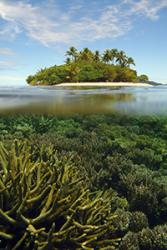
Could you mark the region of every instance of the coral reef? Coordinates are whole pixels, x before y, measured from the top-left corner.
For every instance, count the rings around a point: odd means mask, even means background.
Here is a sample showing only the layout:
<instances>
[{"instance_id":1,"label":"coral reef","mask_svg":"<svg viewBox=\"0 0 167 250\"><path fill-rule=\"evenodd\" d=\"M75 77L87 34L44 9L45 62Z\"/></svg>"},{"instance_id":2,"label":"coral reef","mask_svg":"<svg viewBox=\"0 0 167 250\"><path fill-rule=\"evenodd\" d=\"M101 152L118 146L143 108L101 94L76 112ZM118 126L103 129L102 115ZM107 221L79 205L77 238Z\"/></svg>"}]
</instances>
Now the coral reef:
<instances>
[{"instance_id":1,"label":"coral reef","mask_svg":"<svg viewBox=\"0 0 167 250\"><path fill-rule=\"evenodd\" d=\"M167 248L167 225L163 224L165 225L157 226L153 229L147 228L143 228L141 232L135 233L129 231L123 238L119 247L119 249L124 250L134 249L137 250L143 249L144 250L148 249L157 250L166 250Z\"/></svg>"},{"instance_id":2,"label":"coral reef","mask_svg":"<svg viewBox=\"0 0 167 250\"><path fill-rule=\"evenodd\" d=\"M90 192L89 188L85 181L82 173L72 163L70 158L60 159L56 154L51 147L47 147L43 146L40 151L26 141L22 142L15 140L7 149L1 142L0 147L0 248L16 250L17 249L35 249L39 250L50 249L85 249L89 250L98 249L117 249L119 240L116 236L113 222L116 217L111 211L111 195L110 191L104 191Z\"/></svg>"},{"instance_id":3,"label":"coral reef","mask_svg":"<svg viewBox=\"0 0 167 250\"><path fill-rule=\"evenodd\" d=\"M167 232L166 228L167 220L167 117L141 117L132 117L111 114L113 115L77 115L70 117L44 115L40 116L34 115L0 116L0 140L4 142L0 147L0 208L3 215L9 215L5 218L16 220L18 225L10 226L1 215L0 220L0 249L13 249L26 232L26 236L17 249L47 248L52 249L110 249L114 248L119 249L163 250L167 249ZM56 215L51 221L51 215L47 216L37 225L31 223L39 216L47 201L48 197L52 197L47 209ZM28 219L31 224L24 224L18 210L25 197L25 200L20 211L23 216ZM63 233L59 235L59 231L71 216L73 216ZM51 242L51 247L44 244L48 242L47 238L50 230L52 231ZM37 231L44 227L43 231L32 234L32 225ZM55 199L57 199L56 208L51 209ZM86 225L93 226L93 229L82 227ZM39 202L35 201L35 197L39 197ZM97 239L92 238L98 234ZM85 207L84 212L80 207ZM115 245L115 240L120 245ZM90 203L93 207L87 207ZM66 230L72 227L70 232ZM73 203L75 208L73 214ZM110 215L112 219L109 224ZM27 184L30 180L31 185ZM13 208L12 213L9 211Z\"/></svg>"}]
</instances>

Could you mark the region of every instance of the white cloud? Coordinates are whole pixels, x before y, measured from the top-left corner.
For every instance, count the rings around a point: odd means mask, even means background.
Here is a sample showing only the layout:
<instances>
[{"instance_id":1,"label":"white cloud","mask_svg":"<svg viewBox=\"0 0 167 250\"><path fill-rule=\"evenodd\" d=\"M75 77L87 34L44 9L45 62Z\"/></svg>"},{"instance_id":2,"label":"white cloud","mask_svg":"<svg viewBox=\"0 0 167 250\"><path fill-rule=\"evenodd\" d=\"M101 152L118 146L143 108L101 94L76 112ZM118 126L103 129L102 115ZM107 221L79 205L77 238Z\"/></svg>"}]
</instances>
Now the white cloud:
<instances>
[{"instance_id":1,"label":"white cloud","mask_svg":"<svg viewBox=\"0 0 167 250\"><path fill-rule=\"evenodd\" d=\"M0 0L0 16L4 23L4 24L0 30L0 38L8 37L13 38L18 34L22 32L27 36L45 45L60 43L72 43L76 41L92 41L105 38L113 38L121 36L127 33L134 26L134 16L138 15L147 17L151 19L156 19L160 10L167 7L167 0L138 0L140 1L132 0L123 0L116 4L104 7L100 12L99 9L96 18L92 16L97 13L95 9L90 10L88 5L87 10L89 11L82 13L79 17L78 13L81 9L83 3L78 0L79 4L74 9L74 5L69 8L67 12L66 12L57 6L54 0L47 1L47 4L41 4L37 6L24 1Z\"/></svg>"},{"instance_id":2,"label":"white cloud","mask_svg":"<svg viewBox=\"0 0 167 250\"><path fill-rule=\"evenodd\" d=\"M14 75L7 76L5 75L0 75L0 87L17 86L25 86L25 77L22 77Z\"/></svg>"},{"instance_id":3,"label":"white cloud","mask_svg":"<svg viewBox=\"0 0 167 250\"><path fill-rule=\"evenodd\" d=\"M126 4L130 4L131 8L131 12L135 14L139 14L147 17L153 20L154 20L158 19L159 15L158 17L159 11L160 11L165 8L167 8L167 0L141 0L137 1L131 0L125 0L124 3Z\"/></svg>"},{"instance_id":4,"label":"white cloud","mask_svg":"<svg viewBox=\"0 0 167 250\"><path fill-rule=\"evenodd\" d=\"M0 70L10 70L8 69L12 70L16 69L16 66L14 62L13 61L13 56L15 56L15 54L13 50L9 48L0 48Z\"/></svg>"},{"instance_id":5,"label":"white cloud","mask_svg":"<svg viewBox=\"0 0 167 250\"><path fill-rule=\"evenodd\" d=\"M24 81L25 79L25 78L17 76L8 76L4 75L6 76L1 75L0 77L0 81Z\"/></svg>"},{"instance_id":6,"label":"white cloud","mask_svg":"<svg viewBox=\"0 0 167 250\"><path fill-rule=\"evenodd\" d=\"M0 48L0 55L7 56L13 56L15 53L9 48Z\"/></svg>"},{"instance_id":7,"label":"white cloud","mask_svg":"<svg viewBox=\"0 0 167 250\"><path fill-rule=\"evenodd\" d=\"M1 36L5 34L6 33L12 37L18 33L25 31L27 35L28 36L37 40L45 44L49 43L54 41L55 42L61 41L62 39L66 39L65 34L61 34L61 32L57 33L56 30L56 24L46 16L42 13L44 11L39 7L35 7L30 4L19 1L19 2L4 1L2 0L0 3L0 17L8 23L8 26L5 27L5 29L0 30L0 34Z\"/></svg>"},{"instance_id":8,"label":"white cloud","mask_svg":"<svg viewBox=\"0 0 167 250\"><path fill-rule=\"evenodd\" d=\"M16 69L16 68L15 64L11 61L7 60L1 60L0 63L0 70L12 70Z\"/></svg>"}]
</instances>

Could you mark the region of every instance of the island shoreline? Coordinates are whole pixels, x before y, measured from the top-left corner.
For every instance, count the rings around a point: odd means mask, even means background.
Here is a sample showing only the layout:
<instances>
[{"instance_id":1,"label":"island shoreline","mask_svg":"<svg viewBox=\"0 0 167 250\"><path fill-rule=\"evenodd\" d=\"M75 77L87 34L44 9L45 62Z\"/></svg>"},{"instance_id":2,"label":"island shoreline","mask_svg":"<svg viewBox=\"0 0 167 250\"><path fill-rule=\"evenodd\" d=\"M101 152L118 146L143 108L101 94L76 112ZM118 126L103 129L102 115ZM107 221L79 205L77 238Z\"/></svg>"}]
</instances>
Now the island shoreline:
<instances>
[{"instance_id":1,"label":"island shoreline","mask_svg":"<svg viewBox=\"0 0 167 250\"><path fill-rule=\"evenodd\" d=\"M92 86L97 87L153 87L153 85L148 83L140 83L124 82L80 82L76 83L62 83L54 85L54 86L65 87L80 87L78 86L85 87L83 86L88 87L90 86L91 88Z\"/></svg>"}]
</instances>

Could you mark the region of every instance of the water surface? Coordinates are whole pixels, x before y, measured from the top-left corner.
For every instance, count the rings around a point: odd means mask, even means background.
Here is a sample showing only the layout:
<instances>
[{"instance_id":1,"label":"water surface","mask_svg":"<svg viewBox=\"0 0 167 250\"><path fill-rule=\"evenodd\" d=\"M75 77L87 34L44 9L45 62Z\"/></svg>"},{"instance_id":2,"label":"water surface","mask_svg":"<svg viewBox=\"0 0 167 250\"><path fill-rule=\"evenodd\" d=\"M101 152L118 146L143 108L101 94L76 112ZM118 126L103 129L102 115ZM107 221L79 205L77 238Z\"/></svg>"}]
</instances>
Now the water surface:
<instances>
[{"instance_id":1,"label":"water surface","mask_svg":"<svg viewBox=\"0 0 167 250\"><path fill-rule=\"evenodd\" d=\"M34 112L41 113L64 114L79 112L82 113L95 113L100 112L104 113L113 112L143 114L163 114L167 112L167 85L162 86L148 87L120 87L116 88L110 87L34 87L30 86L20 87L0 87L0 113L13 112L27 112L29 113Z\"/></svg>"}]
</instances>

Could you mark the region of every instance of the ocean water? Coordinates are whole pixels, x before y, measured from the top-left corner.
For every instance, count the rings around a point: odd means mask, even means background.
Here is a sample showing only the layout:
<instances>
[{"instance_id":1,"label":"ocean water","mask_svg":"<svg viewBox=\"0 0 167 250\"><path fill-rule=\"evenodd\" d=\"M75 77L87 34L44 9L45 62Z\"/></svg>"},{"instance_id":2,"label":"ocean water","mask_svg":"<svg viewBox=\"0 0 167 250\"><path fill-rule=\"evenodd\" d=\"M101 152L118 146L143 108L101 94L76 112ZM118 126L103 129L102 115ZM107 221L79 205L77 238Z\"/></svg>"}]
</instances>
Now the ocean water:
<instances>
[{"instance_id":1,"label":"ocean water","mask_svg":"<svg viewBox=\"0 0 167 250\"><path fill-rule=\"evenodd\" d=\"M112 88L108 87L104 88L80 87L76 88L68 87L65 88L61 87L32 87L28 86L22 87L0 87L0 112L5 112L9 111L16 112L32 112L60 114L73 113L79 112L80 113L95 113L99 112L103 113L120 112L118 113L150 114L164 114L167 110L167 86L160 85L155 87L130 87Z\"/></svg>"},{"instance_id":2,"label":"ocean water","mask_svg":"<svg viewBox=\"0 0 167 250\"><path fill-rule=\"evenodd\" d=\"M161 86L142 88L125 87L121 88L71 88L49 87L0 87L0 249L24 249L28 250L53 249L67 250L88 249L149 250L167 250L167 86Z\"/></svg>"}]
</instances>

